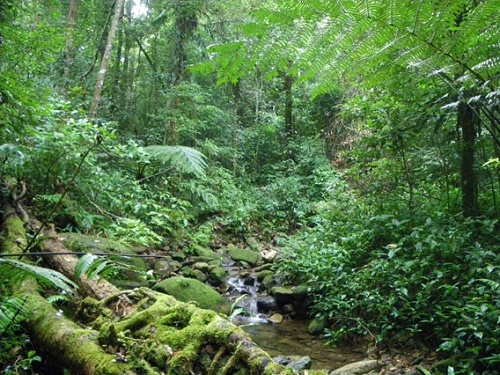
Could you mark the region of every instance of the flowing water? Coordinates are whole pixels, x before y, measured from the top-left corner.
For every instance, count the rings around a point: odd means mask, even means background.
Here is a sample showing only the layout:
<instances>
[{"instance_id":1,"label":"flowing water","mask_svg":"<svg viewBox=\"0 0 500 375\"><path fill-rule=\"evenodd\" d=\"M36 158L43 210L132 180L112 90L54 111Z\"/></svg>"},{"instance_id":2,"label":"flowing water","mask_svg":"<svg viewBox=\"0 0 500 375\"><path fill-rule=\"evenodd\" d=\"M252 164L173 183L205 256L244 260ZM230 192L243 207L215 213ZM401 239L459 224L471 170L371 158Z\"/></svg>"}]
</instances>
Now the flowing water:
<instances>
[{"instance_id":1,"label":"flowing water","mask_svg":"<svg viewBox=\"0 0 500 375\"><path fill-rule=\"evenodd\" d=\"M233 323L240 325L251 337L253 341L273 357L280 355L291 356L309 356L312 361L312 369L336 369L350 363L362 360L366 357L366 348L361 346L356 347L350 346L341 346L334 348L327 346L324 339L308 334L308 321L298 320L283 320L281 324L270 324L266 315L258 311L258 283L253 277L240 278L233 274L227 281L231 291L228 297L230 301L236 303L246 314L233 317ZM245 297L237 298L243 294Z\"/></svg>"}]
</instances>

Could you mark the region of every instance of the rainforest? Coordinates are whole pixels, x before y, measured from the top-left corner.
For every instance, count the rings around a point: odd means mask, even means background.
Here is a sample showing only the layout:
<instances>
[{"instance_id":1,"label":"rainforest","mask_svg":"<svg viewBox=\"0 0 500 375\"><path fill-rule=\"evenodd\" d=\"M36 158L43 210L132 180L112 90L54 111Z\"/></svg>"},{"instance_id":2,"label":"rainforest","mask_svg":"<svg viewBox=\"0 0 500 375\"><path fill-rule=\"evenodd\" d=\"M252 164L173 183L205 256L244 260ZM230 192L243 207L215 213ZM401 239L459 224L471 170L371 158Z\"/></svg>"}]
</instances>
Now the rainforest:
<instances>
[{"instance_id":1,"label":"rainforest","mask_svg":"<svg viewBox=\"0 0 500 375\"><path fill-rule=\"evenodd\" d=\"M499 0L0 0L0 374L205 374L209 375L250 374L424 374L497 374L500 366L500 45Z\"/></svg>"}]
</instances>

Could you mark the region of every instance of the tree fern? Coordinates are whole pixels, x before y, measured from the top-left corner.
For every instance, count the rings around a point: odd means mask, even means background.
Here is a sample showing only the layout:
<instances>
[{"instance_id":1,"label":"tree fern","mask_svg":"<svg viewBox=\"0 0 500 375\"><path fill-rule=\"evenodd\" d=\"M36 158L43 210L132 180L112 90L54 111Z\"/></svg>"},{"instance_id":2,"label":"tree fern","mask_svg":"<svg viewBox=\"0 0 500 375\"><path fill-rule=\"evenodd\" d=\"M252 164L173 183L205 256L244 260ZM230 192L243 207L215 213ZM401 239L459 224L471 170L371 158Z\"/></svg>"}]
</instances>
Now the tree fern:
<instances>
[{"instance_id":1,"label":"tree fern","mask_svg":"<svg viewBox=\"0 0 500 375\"><path fill-rule=\"evenodd\" d=\"M0 258L0 274L2 280L7 280L11 283L19 282L29 276L35 278L39 283L52 286L58 288L67 293L74 294L78 287L76 284L65 276L58 272L53 270L14 260Z\"/></svg>"},{"instance_id":2,"label":"tree fern","mask_svg":"<svg viewBox=\"0 0 500 375\"><path fill-rule=\"evenodd\" d=\"M202 153L192 148L184 146L151 145L143 148L147 159L151 159L156 160L162 163L168 163L173 167L184 173L191 173L202 177L205 173L206 166L205 157Z\"/></svg>"}]
</instances>

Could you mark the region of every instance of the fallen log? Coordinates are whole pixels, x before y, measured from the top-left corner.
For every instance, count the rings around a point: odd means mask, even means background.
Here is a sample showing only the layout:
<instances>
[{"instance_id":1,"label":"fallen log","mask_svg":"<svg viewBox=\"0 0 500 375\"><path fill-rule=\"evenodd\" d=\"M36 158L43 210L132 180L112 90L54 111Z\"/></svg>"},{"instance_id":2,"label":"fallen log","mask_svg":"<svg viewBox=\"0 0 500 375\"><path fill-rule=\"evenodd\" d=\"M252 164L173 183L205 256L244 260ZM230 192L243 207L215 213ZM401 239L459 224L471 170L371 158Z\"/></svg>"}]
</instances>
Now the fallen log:
<instances>
[{"instance_id":1,"label":"fallen log","mask_svg":"<svg viewBox=\"0 0 500 375\"><path fill-rule=\"evenodd\" d=\"M294 370L275 363L268 354L252 342L244 331L213 311L201 309L192 304L179 302L170 296L144 288L121 292L115 288L85 287L84 291L99 299L89 297L82 301L75 317L81 320L79 324L62 316L38 293L36 285L32 280L26 280L19 286L15 287L15 294L26 300L27 324L42 355L49 357L57 364L75 374L153 374L188 375L197 374L218 375L297 374ZM26 243L23 221L16 215L5 215L6 220L3 227L3 251L18 252ZM55 234L47 231L40 247L53 252L57 249L66 252ZM103 305L127 295L127 306L119 317L109 312ZM74 259L62 255L61 260L51 262L68 276L74 275ZM322 371L307 370L308 374L326 374ZM82 321L87 325L80 326Z\"/></svg>"}]
</instances>

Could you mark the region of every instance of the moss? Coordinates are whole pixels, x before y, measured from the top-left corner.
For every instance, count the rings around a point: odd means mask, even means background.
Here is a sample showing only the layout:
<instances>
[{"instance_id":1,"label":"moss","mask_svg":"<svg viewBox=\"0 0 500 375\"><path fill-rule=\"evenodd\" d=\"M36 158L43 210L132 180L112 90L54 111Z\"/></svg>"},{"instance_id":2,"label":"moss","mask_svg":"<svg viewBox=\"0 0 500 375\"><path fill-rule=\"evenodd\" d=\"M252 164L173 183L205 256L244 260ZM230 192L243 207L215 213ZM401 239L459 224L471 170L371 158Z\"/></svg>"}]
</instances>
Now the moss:
<instances>
[{"instance_id":1,"label":"moss","mask_svg":"<svg viewBox=\"0 0 500 375\"><path fill-rule=\"evenodd\" d=\"M228 246L228 251L229 255L233 260L238 261L245 262L252 266L256 265L258 263L259 257L259 253L253 250L237 248L233 246Z\"/></svg>"},{"instance_id":2,"label":"moss","mask_svg":"<svg viewBox=\"0 0 500 375\"><path fill-rule=\"evenodd\" d=\"M229 313L229 304L222 296L209 286L204 284L197 280L183 277L173 277L156 284L153 288L154 290L171 295L180 301L185 302L196 302L199 307L225 313Z\"/></svg>"}]
</instances>

